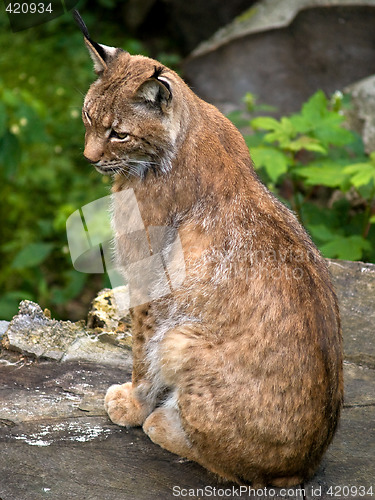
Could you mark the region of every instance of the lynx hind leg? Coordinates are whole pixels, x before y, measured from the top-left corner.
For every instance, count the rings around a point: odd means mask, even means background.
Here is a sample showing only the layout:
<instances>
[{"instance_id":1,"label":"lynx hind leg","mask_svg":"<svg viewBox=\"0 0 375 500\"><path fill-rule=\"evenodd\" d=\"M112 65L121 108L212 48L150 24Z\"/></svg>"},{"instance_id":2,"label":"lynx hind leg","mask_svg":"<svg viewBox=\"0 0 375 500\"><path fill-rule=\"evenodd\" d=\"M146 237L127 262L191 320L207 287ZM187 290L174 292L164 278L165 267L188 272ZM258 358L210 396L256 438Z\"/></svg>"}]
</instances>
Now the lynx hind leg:
<instances>
[{"instance_id":1,"label":"lynx hind leg","mask_svg":"<svg viewBox=\"0 0 375 500\"><path fill-rule=\"evenodd\" d=\"M140 390L138 388L134 390L131 382L120 385L112 385L108 390L105 397L105 409L113 423L123 426L141 426L151 411L151 409L146 402L142 402L142 398L139 397Z\"/></svg>"},{"instance_id":2,"label":"lynx hind leg","mask_svg":"<svg viewBox=\"0 0 375 500\"><path fill-rule=\"evenodd\" d=\"M193 324L184 324L167 332L159 347L158 356L158 366L160 366L160 374L161 378L167 386L171 388L171 392L167 400L150 414L143 425L143 429L153 442L173 453L191 460L196 460L196 455L193 447L181 423L178 401L178 388L182 382L181 377L181 372L189 350L199 342L196 335L198 326Z\"/></svg>"},{"instance_id":3,"label":"lynx hind leg","mask_svg":"<svg viewBox=\"0 0 375 500\"><path fill-rule=\"evenodd\" d=\"M175 454L190 460L196 460L194 449L185 432L182 426L177 405L177 397L175 392L163 405L155 410L148 416L143 425L143 430L154 443Z\"/></svg>"},{"instance_id":4,"label":"lynx hind leg","mask_svg":"<svg viewBox=\"0 0 375 500\"><path fill-rule=\"evenodd\" d=\"M237 482L237 477L223 472L210 462L207 462L201 454L198 448L192 443L184 429L181 421L178 407L176 394L174 394L163 406L159 407L148 416L143 425L143 430L153 442L170 452L187 459L198 463L213 473L220 479Z\"/></svg>"}]
</instances>

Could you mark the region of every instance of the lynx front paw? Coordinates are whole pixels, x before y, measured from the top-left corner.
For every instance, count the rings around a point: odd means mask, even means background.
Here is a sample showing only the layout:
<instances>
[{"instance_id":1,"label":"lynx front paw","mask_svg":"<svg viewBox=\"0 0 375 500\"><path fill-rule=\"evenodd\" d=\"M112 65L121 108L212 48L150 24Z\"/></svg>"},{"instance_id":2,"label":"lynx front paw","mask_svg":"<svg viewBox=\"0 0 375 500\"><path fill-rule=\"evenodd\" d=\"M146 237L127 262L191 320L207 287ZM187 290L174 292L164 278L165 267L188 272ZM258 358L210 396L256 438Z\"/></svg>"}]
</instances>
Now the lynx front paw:
<instances>
[{"instance_id":1,"label":"lynx front paw","mask_svg":"<svg viewBox=\"0 0 375 500\"><path fill-rule=\"evenodd\" d=\"M108 390L105 399L105 408L111 420L116 424L123 426L141 426L149 413L148 409L135 398L133 394L132 383L129 382L122 385L113 385Z\"/></svg>"}]
</instances>

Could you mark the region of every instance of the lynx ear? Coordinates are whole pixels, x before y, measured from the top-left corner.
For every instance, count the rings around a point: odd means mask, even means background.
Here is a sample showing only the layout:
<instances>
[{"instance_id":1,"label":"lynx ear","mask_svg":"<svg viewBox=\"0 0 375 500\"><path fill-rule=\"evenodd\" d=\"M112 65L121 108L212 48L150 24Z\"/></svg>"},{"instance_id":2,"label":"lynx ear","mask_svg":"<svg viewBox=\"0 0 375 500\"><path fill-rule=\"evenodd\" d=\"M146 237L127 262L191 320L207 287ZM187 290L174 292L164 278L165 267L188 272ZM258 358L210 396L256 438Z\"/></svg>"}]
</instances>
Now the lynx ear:
<instances>
[{"instance_id":1,"label":"lynx ear","mask_svg":"<svg viewBox=\"0 0 375 500\"><path fill-rule=\"evenodd\" d=\"M85 24L78 11L79 10L74 10L74 18L78 25L84 36L85 43L88 49L94 64L94 68L95 72L99 75L104 72L107 68L108 62L113 58L115 54L119 49L94 42L90 37L88 30Z\"/></svg>"},{"instance_id":2,"label":"lynx ear","mask_svg":"<svg viewBox=\"0 0 375 500\"><path fill-rule=\"evenodd\" d=\"M152 75L152 77L148 79L138 88L137 93L137 97L142 100L151 105L159 108L164 111L166 110L170 103L172 98L172 94L170 84L166 78ZM155 74L157 71L155 69Z\"/></svg>"},{"instance_id":3,"label":"lynx ear","mask_svg":"<svg viewBox=\"0 0 375 500\"><path fill-rule=\"evenodd\" d=\"M99 75L103 73L107 69L109 61L113 58L115 54L118 49L94 42L86 38L85 39L85 43L89 51L89 53L94 64L94 71Z\"/></svg>"}]
</instances>

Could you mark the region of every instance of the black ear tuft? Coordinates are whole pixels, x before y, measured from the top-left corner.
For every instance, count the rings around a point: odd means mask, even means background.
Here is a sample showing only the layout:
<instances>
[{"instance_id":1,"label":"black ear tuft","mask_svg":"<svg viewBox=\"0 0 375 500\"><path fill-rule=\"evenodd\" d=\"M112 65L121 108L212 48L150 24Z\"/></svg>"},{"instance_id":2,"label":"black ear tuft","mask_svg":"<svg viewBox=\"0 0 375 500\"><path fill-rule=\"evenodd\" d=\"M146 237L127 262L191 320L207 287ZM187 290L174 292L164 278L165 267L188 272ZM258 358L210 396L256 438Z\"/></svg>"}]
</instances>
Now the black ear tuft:
<instances>
[{"instance_id":1,"label":"black ear tuft","mask_svg":"<svg viewBox=\"0 0 375 500\"><path fill-rule=\"evenodd\" d=\"M169 83L167 79L162 76L162 71L163 73L164 69L162 66L156 67L158 66L154 66L154 72L151 76L150 79L155 79L165 87L167 91L167 93L168 101L171 97L171 88ZM163 77L159 78L161 76Z\"/></svg>"},{"instance_id":2,"label":"black ear tuft","mask_svg":"<svg viewBox=\"0 0 375 500\"><path fill-rule=\"evenodd\" d=\"M154 66L154 72L151 76L150 78L153 78L158 79L158 78L161 74L162 73L164 68L162 66L156 67L158 66Z\"/></svg>"},{"instance_id":3,"label":"black ear tuft","mask_svg":"<svg viewBox=\"0 0 375 500\"><path fill-rule=\"evenodd\" d=\"M79 15L79 11L75 9L73 12L73 16L76 22L84 36L86 38L91 41L90 38L90 36L87 27L80 14Z\"/></svg>"},{"instance_id":4,"label":"black ear tuft","mask_svg":"<svg viewBox=\"0 0 375 500\"><path fill-rule=\"evenodd\" d=\"M93 41L90 37L88 29L86 25L78 11L76 8L73 12L73 15L76 22L79 27L85 38L91 45L96 51L100 57L104 62L104 63L107 62L107 54L106 52L101 45Z\"/></svg>"}]
</instances>

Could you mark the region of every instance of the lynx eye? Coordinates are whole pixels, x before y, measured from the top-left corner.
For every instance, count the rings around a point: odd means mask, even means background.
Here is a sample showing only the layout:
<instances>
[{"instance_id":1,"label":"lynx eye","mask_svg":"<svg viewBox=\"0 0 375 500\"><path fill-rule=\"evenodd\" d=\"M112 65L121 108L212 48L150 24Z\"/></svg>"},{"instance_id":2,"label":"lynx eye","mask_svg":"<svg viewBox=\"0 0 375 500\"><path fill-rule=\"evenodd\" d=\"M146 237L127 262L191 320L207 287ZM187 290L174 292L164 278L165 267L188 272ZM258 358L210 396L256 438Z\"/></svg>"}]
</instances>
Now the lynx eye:
<instances>
[{"instance_id":1,"label":"lynx eye","mask_svg":"<svg viewBox=\"0 0 375 500\"><path fill-rule=\"evenodd\" d=\"M112 129L109 137L111 138L109 139L121 140L123 141L129 138L129 134L127 133L116 132L116 131Z\"/></svg>"}]
</instances>

